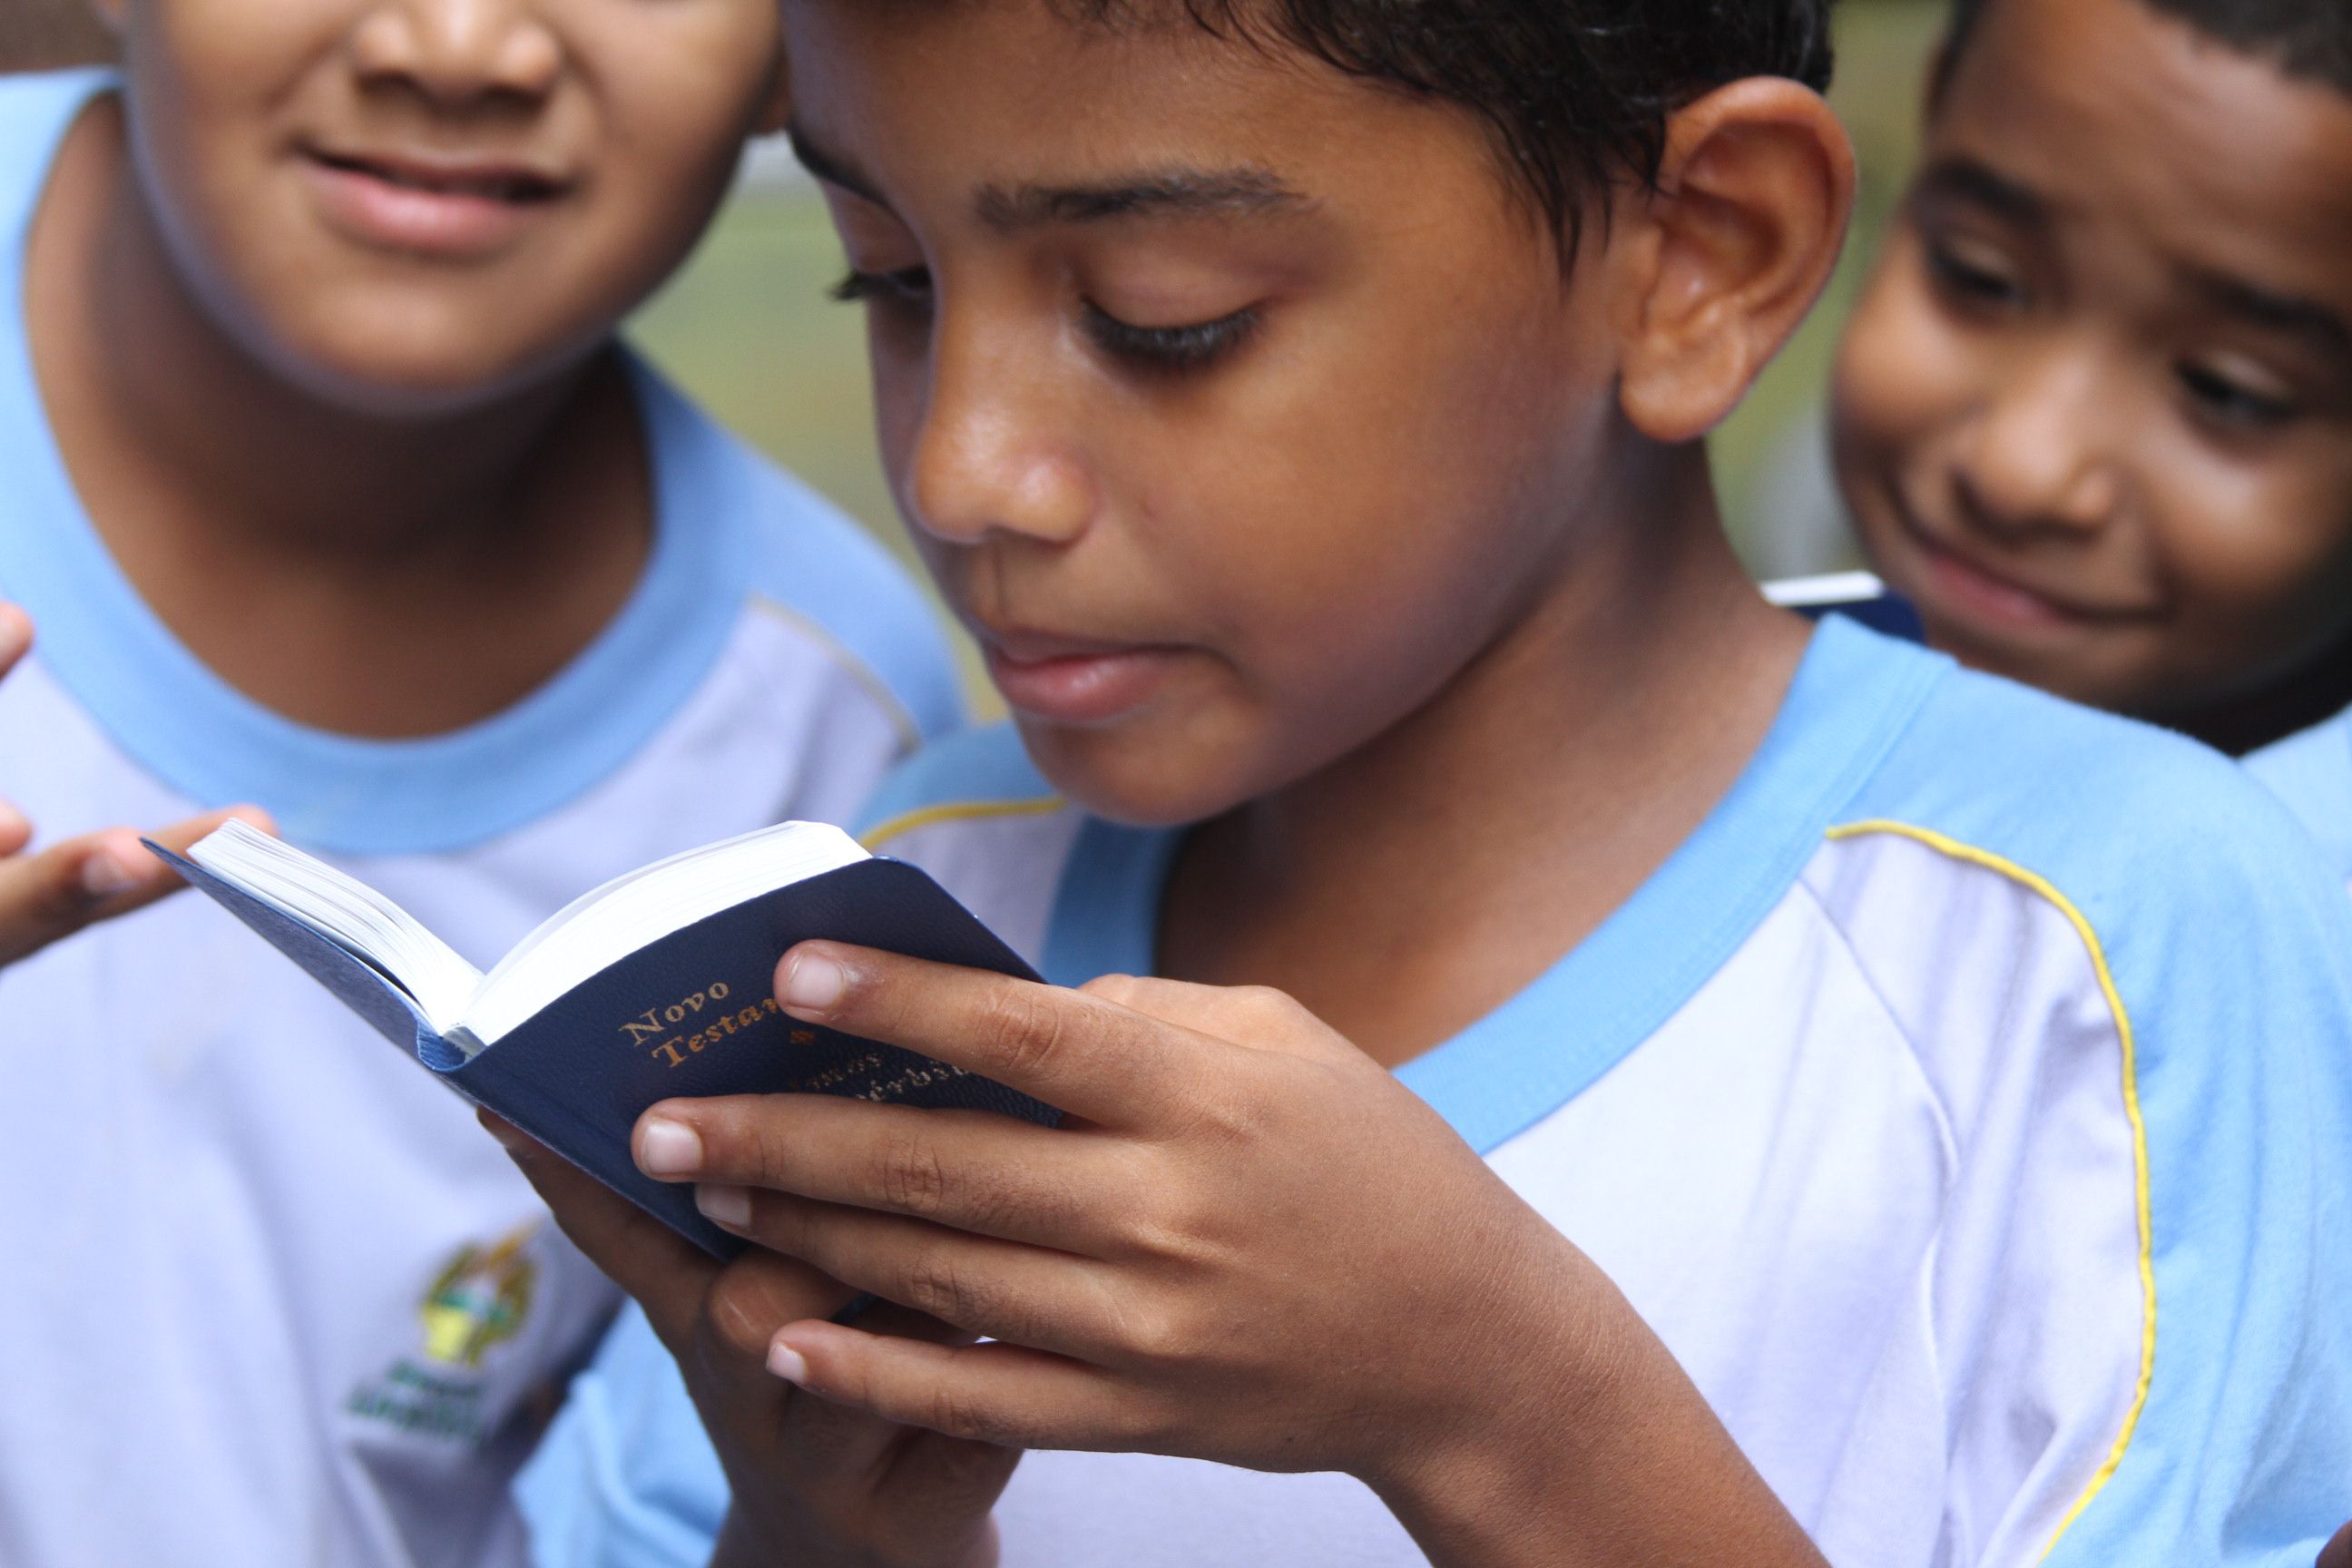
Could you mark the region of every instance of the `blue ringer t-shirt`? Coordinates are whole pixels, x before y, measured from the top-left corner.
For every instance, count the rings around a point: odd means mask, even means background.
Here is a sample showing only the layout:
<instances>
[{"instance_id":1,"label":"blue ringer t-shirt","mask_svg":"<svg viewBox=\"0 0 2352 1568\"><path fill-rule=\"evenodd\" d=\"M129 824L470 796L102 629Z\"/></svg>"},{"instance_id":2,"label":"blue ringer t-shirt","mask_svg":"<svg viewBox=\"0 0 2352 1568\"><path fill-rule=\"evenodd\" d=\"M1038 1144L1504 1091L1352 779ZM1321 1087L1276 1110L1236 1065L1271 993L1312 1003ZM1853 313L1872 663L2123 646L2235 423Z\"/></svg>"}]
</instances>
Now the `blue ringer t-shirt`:
<instances>
[{"instance_id":1,"label":"blue ringer t-shirt","mask_svg":"<svg viewBox=\"0 0 2352 1568\"><path fill-rule=\"evenodd\" d=\"M0 1563L17 1564L520 1563L525 1546L507 1487L567 1374L592 1351L618 1294L557 1235L531 1192L457 1099L206 900L184 897L85 933L0 973L16 1117L0 1147ZM76 494L36 385L23 318L25 244L58 142L107 75L0 78L0 594L32 612L37 647L0 686L0 795L28 814L45 840L120 824L152 826L248 799L272 809L289 838L347 867L484 967L579 892L670 853L794 816L846 819L894 761L957 717L955 674L924 600L879 548L814 495L719 428L641 363L631 368L656 489L656 540L640 584L605 629L551 681L505 711L452 734L396 742L324 733L265 710L223 682L175 639L118 568Z\"/></svg>"},{"instance_id":2,"label":"blue ringer t-shirt","mask_svg":"<svg viewBox=\"0 0 2352 1568\"><path fill-rule=\"evenodd\" d=\"M1515 1189L1605 1268L1680 1360L1758 1469L1833 1563L1859 1565L2219 1563L2306 1568L2352 1499L2352 909L2283 811L2223 758L2172 736L2056 701L1832 617L1820 628L1773 728L1734 789L1633 898L1516 997L1400 1072ZM925 866L1058 983L1151 968L1161 888L1178 836L1106 825L1066 804L999 729L936 746L900 773L871 813L870 843ZM1006 1564L1412 1563L1421 1558L1369 1490L1345 1476L1268 1476L1152 1456L1039 1453L1025 1457L998 1509ZM586 1374L522 1486L542 1568L651 1568L705 1560L727 1491L673 1367L633 1312Z\"/></svg>"}]
</instances>

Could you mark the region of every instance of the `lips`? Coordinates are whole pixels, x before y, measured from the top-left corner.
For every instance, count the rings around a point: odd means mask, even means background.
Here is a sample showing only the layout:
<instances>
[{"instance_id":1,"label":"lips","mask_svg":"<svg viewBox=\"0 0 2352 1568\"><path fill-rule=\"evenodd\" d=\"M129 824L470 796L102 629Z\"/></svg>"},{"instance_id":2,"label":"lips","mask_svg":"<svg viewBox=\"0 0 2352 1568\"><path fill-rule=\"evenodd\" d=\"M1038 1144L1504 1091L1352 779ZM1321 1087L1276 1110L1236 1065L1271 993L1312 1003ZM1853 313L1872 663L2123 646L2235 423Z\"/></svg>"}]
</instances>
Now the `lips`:
<instances>
[{"instance_id":1,"label":"lips","mask_svg":"<svg viewBox=\"0 0 2352 1568\"><path fill-rule=\"evenodd\" d=\"M329 168L378 180L396 187L430 194L520 204L549 200L562 193L562 180L518 164L467 160L438 161L403 157L372 157L320 151L311 155Z\"/></svg>"},{"instance_id":2,"label":"lips","mask_svg":"<svg viewBox=\"0 0 2352 1568\"><path fill-rule=\"evenodd\" d=\"M2142 618L2153 611L2085 605L2069 595L2053 595L1943 541L1900 496L1889 497L1900 533L1916 558L1916 581L1901 584L1926 608L1983 630L2014 636L2054 633L2102 623Z\"/></svg>"},{"instance_id":3,"label":"lips","mask_svg":"<svg viewBox=\"0 0 2352 1568\"><path fill-rule=\"evenodd\" d=\"M1149 703L1160 692L1183 655L1183 650L1163 646L1103 644L1035 634L982 634L982 647L991 677L1010 708L1036 719L1071 725L1104 725L1128 716Z\"/></svg>"},{"instance_id":4,"label":"lips","mask_svg":"<svg viewBox=\"0 0 2352 1568\"><path fill-rule=\"evenodd\" d=\"M539 167L507 160L317 148L305 150L304 165L330 226L367 247L448 259L475 259L497 253L515 241L572 188L567 180Z\"/></svg>"}]
</instances>

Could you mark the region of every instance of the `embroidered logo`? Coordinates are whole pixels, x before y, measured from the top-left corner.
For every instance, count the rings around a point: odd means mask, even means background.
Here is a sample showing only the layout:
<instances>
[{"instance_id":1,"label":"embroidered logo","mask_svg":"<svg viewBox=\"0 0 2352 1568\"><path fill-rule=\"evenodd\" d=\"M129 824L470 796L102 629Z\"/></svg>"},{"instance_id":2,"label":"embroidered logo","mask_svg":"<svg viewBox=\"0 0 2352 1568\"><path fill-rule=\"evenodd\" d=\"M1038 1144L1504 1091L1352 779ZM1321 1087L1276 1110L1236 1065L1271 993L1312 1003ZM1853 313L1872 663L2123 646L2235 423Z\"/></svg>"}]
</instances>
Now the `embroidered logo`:
<instances>
[{"instance_id":1,"label":"embroidered logo","mask_svg":"<svg viewBox=\"0 0 2352 1568\"><path fill-rule=\"evenodd\" d=\"M361 1384L345 1403L349 1414L414 1436L479 1443L491 1426L484 1405L489 1389L479 1368L492 1348L517 1336L530 1315L538 1281L538 1267L526 1247L537 1226L529 1224L490 1246L467 1245L453 1257L430 1283L417 1309L422 1331L420 1353L399 1355L381 1377Z\"/></svg>"},{"instance_id":2,"label":"embroidered logo","mask_svg":"<svg viewBox=\"0 0 2352 1568\"><path fill-rule=\"evenodd\" d=\"M522 1247L530 1232L527 1229L513 1233L487 1250L469 1245L460 1250L431 1286L421 1307L425 1355L446 1365L475 1367L490 1347L514 1336L529 1312L536 1282L537 1268Z\"/></svg>"}]
</instances>

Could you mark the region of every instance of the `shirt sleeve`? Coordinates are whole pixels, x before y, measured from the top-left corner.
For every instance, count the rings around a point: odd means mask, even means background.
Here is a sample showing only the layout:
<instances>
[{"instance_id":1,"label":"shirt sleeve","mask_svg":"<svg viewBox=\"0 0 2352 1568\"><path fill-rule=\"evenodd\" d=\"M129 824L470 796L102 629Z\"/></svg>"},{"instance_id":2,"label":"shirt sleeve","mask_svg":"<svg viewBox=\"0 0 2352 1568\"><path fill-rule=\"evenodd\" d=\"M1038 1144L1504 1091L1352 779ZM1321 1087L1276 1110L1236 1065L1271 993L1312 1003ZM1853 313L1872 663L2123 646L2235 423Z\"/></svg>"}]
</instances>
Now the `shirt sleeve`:
<instances>
[{"instance_id":1,"label":"shirt sleeve","mask_svg":"<svg viewBox=\"0 0 2352 1568\"><path fill-rule=\"evenodd\" d=\"M564 1408L515 1487L518 1503L530 1529L534 1568L705 1568L730 1504L725 1477L675 1363L639 1310L632 1305L614 1323L591 1365L575 1378Z\"/></svg>"},{"instance_id":2,"label":"shirt sleeve","mask_svg":"<svg viewBox=\"0 0 2352 1568\"><path fill-rule=\"evenodd\" d=\"M1878 1368L1884 1410L1940 1410L1940 1433L1864 1432L1874 1474L1906 1445L1941 1477L1935 1515L1874 1507L1858 1486L1836 1500L1822 1544L1833 1562L1969 1564L1977 1568L2170 1563L2310 1567L2330 1530L2352 1514L2352 1337L2346 1333L2352 1198L2352 910L2263 801L2228 796L2252 816L2162 854L2071 855L2063 843L1958 837L1890 822L1856 831L1853 860L1824 890L1918 1055L1948 1127L1948 1166L1934 1251L1919 1282L1922 1331Z\"/></svg>"}]
</instances>

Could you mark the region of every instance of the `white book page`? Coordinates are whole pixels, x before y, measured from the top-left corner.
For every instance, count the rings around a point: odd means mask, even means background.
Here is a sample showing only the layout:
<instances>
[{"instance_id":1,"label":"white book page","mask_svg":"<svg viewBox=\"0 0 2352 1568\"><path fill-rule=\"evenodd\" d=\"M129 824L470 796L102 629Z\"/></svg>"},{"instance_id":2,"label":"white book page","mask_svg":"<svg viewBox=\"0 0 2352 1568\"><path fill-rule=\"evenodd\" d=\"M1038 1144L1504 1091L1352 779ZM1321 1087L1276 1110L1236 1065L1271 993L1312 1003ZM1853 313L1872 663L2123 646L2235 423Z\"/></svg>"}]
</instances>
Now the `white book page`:
<instances>
[{"instance_id":1,"label":"white book page","mask_svg":"<svg viewBox=\"0 0 2352 1568\"><path fill-rule=\"evenodd\" d=\"M748 900L870 858L848 833L828 824L789 822L674 856L609 882L566 907L526 937L480 981L460 1020L467 1037L454 1042L469 1054L505 1037L571 990L643 947Z\"/></svg>"},{"instance_id":2,"label":"white book page","mask_svg":"<svg viewBox=\"0 0 2352 1568\"><path fill-rule=\"evenodd\" d=\"M189 849L191 861L273 907L384 973L405 991L437 1033L455 1027L481 980L480 973L431 931L388 900L344 872L235 818Z\"/></svg>"}]
</instances>

